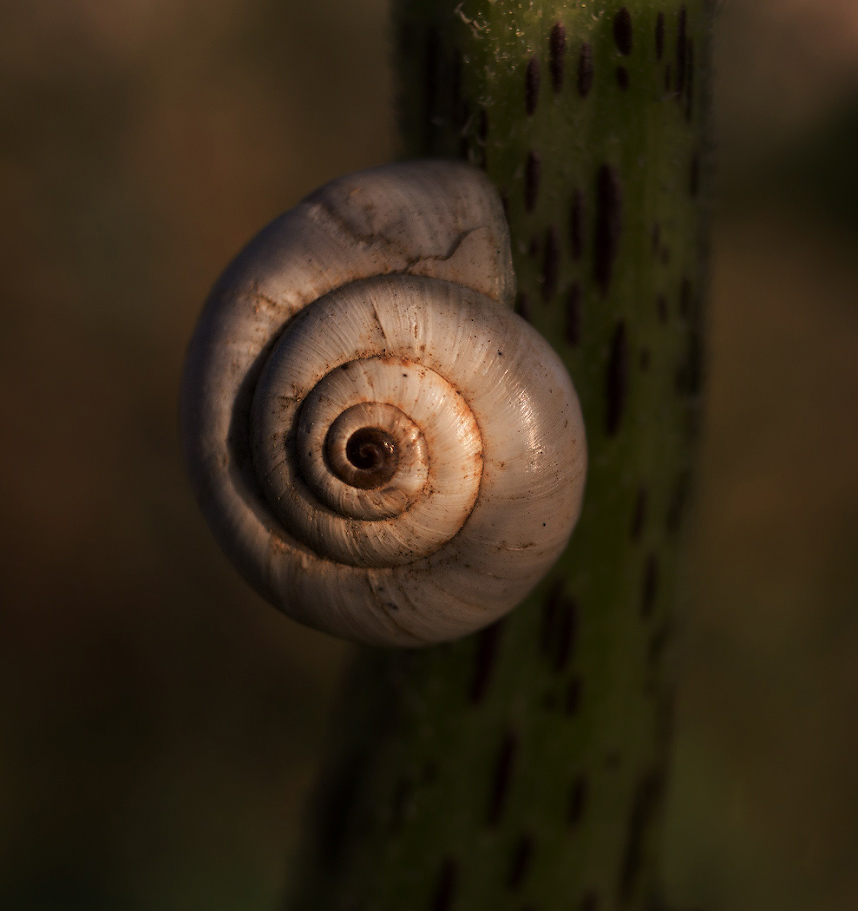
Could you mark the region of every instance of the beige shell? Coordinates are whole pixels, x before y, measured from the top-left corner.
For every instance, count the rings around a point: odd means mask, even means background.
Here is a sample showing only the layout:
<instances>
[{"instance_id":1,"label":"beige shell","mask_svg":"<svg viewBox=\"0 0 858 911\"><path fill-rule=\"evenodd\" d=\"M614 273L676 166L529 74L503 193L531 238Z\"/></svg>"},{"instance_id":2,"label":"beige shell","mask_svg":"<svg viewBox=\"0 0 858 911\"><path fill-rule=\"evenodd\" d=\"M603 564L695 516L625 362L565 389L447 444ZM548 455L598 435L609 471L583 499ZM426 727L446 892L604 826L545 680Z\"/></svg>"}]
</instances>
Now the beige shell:
<instances>
[{"instance_id":1,"label":"beige shell","mask_svg":"<svg viewBox=\"0 0 858 911\"><path fill-rule=\"evenodd\" d=\"M563 550L580 511L586 467L585 435L579 404L567 372L548 344L509 308L515 292L508 233L499 197L484 174L457 162L421 161L380 167L331 182L269 225L235 258L212 292L190 345L182 389L182 428L187 465L200 506L216 538L251 584L297 621L346 638L377 645L416 646L452 639L485 626L511 609L533 588Z\"/></svg>"}]
</instances>

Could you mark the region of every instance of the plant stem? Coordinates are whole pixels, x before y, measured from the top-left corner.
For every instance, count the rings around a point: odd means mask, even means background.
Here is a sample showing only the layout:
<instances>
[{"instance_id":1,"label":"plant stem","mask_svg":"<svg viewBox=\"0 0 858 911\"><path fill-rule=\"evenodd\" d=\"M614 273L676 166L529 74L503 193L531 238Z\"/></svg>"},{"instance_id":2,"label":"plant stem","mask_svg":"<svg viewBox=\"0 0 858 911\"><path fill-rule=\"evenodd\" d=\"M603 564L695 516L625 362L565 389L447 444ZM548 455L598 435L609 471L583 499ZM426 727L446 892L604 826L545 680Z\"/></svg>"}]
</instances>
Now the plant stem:
<instances>
[{"instance_id":1,"label":"plant stem","mask_svg":"<svg viewBox=\"0 0 858 911\"><path fill-rule=\"evenodd\" d=\"M566 554L529 600L498 625L458 643L414 652L362 651L349 682L311 836L303 848L294 911L480 911L648 909L661 907L658 872L659 824L670 742L672 683L668 654L682 519L687 503L698 412L705 247L704 209L709 2L508 2L501 0L399 0L394 10L403 155L465 157L486 170L505 199L519 284L518 311L546 336L565 359L579 393L587 425L590 465L584 511Z\"/></svg>"}]
</instances>

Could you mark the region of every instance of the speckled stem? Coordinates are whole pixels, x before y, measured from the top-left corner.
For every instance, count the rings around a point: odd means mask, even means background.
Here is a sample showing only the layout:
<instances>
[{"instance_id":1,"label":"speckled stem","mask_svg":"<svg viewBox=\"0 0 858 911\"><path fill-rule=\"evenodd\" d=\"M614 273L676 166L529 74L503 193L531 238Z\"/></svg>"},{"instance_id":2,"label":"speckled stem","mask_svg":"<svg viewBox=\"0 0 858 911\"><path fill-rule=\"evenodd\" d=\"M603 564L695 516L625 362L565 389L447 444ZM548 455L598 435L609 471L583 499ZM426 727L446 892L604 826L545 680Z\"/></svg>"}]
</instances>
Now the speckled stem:
<instances>
[{"instance_id":1,"label":"speckled stem","mask_svg":"<svg viewBox=\"0 0 858 911\"><path fill-rule=\"evenodd\" d=\"M582 401L589 441L590 469L584 512L565 556L531 598L503 622L461 642L417 652L363 651L351 676L312 831L301 854L293 911L597 911L662 908L658 869L659 829L671 727L671 673L665 657L671 636L679 535L688 494L699 394L704 249L705 121L710 9L708 2L509 2L498 0L399 0L394 13L404 156L462 156L486 169L506 201L519 284L518 311L550 339L568 365Z\"/></svg>"}]
</instances>

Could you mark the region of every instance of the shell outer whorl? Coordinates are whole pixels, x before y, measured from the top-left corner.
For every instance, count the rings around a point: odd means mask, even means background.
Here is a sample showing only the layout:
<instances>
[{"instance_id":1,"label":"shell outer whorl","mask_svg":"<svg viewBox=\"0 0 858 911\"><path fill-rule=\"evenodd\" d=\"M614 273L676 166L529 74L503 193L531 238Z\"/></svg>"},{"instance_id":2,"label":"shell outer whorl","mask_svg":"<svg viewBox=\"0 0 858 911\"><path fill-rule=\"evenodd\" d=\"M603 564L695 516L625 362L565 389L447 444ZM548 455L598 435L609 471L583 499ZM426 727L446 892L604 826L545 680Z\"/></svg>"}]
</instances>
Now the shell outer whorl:
<instances>
[{"instance_id":1,"label":"shell outer whorl","mask_svg":"<svg viewBox=\"0 0 858 911\"><path fill-rule=\"evenodd\" d=\"M543 338L508 308L515 292L508 233L498 195L483 174L458 162L426 161L384 166L331 182L261 231L228 267L209 298L189 349L182 390L182 427L186 461L198 501L215 536L251 584L296 620L340 636L377 645L418 646L461 636L488 624L518 603L559 556L579 515L587 457L580 406L565 368Z\"/></svg>"}]
</instances>

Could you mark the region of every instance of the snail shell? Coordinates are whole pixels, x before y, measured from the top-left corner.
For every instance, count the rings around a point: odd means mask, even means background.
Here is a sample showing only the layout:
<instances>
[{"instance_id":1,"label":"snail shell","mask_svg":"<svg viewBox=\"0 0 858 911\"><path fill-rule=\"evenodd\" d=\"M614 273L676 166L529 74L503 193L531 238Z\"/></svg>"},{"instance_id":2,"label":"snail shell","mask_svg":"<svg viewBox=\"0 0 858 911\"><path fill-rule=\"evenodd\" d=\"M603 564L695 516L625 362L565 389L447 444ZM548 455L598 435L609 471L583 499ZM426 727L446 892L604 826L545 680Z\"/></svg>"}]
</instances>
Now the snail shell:
<instances>
[{"instance_id":1,"label":"snail shell","mask_svg":"<svg viewBox=\"0 0 858 911\"><path fill-rule=\"evenodd\" d=\"M488 624L518 604L564 549L580 510L587 458L579 403L563 364L539 334L510 310L515 285L506 223L498 196L484 174L458 162L424 161L389 165L335 180L271 223L232 262L210 295L189 348L182 390L183 445L197 499L216 538L251 584L297 621L349 639L380 645L415 646L456 638Z\"/></svg>"}]
</instances>

